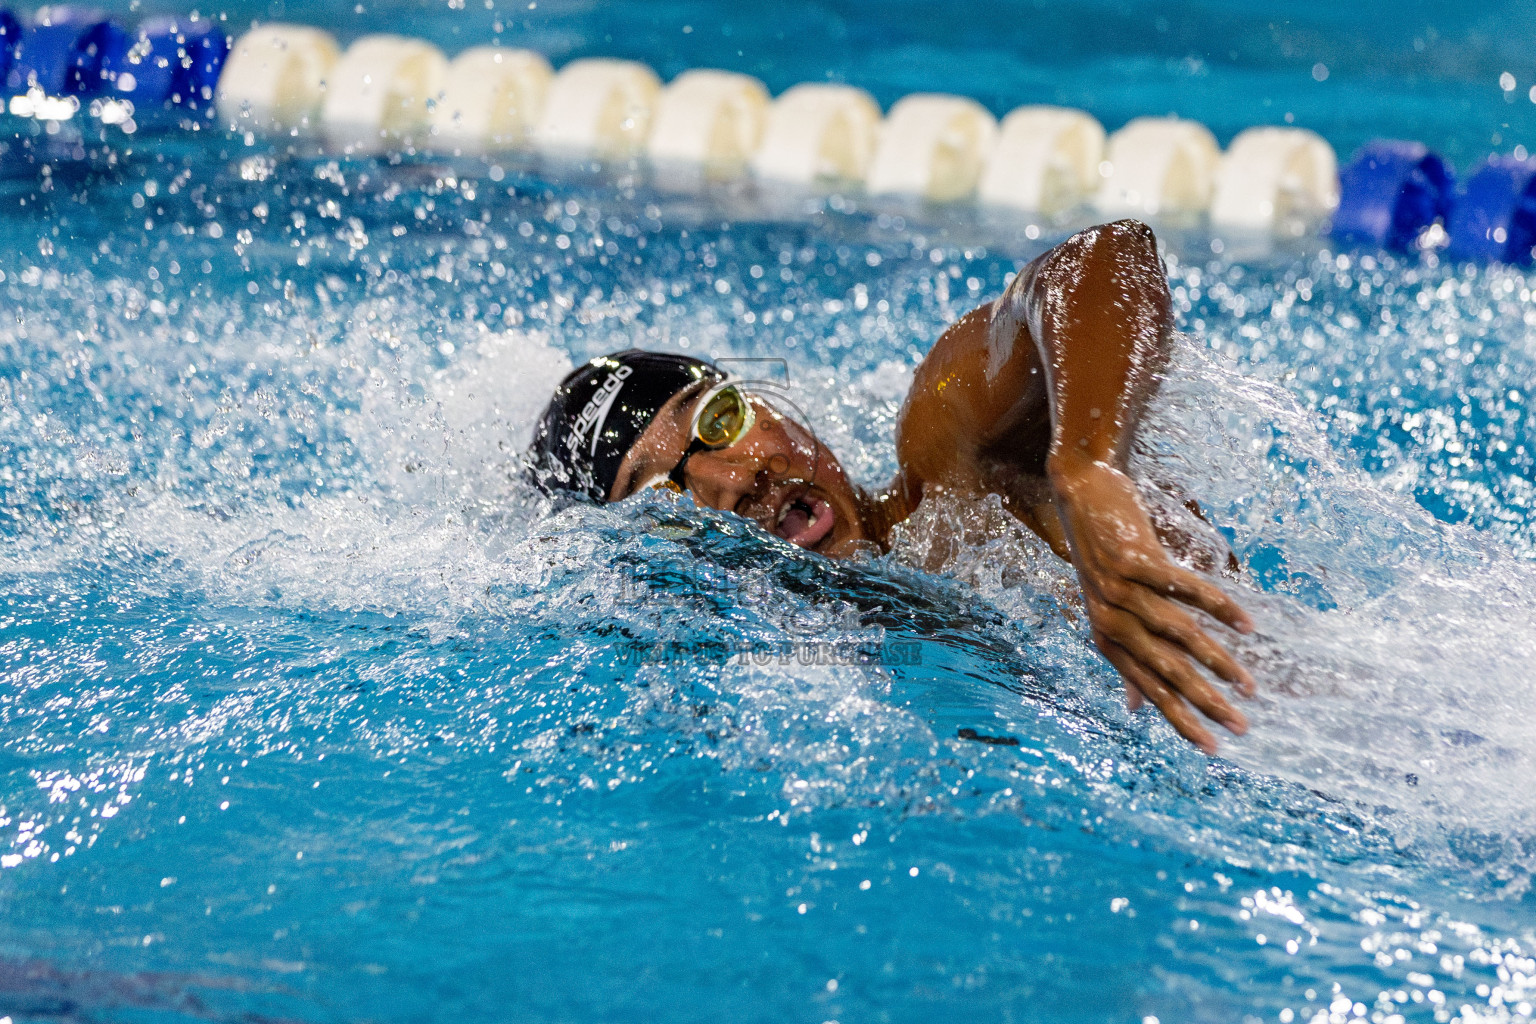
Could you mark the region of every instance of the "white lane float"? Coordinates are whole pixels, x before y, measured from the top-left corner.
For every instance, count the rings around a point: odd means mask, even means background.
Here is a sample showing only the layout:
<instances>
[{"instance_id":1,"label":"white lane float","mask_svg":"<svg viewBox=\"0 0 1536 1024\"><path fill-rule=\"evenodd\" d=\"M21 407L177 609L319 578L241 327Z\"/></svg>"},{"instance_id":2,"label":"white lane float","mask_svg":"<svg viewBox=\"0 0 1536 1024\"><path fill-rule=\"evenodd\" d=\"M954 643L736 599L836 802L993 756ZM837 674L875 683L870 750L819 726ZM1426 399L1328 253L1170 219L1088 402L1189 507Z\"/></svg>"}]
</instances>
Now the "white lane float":
<instances>
[{"instance_id":1,"label":"white lane float","mask_svg":"<svg viewBox=\"0 0 1536 1024\"><path fill-rule=\"evenodd\" d=\"M1242 230L1274 232L1285 235L1298 235L1333 213L1339 202L1339 178L1336 154L1328 143L1310 130L1284 127L1254 127L1241 132L1233 140L1222 159L1216 180L1210 218L1214 225Z\"/></svg>"},{"instance_id":2,"label":"white lane float","mask_svg":"<svg viewBox=\"0 0 1536 1024\"><path fill-rule=\"evenodd\" d=\"M328 138L348 151L372 152L394 144L410 144L426 140L431 106L441 97L449 63L439 49L425 41L381 33L360 38L350 46L332 70L325 95L321 116Z\"/></svg>"},{"instance_id":3,"label":"white lane float","mask_svg":"<svg viewBox=\"0 0 1536 1024\"><path fill-rule=\"evenodd\" d=\"M771 101L762 82L748 75L705 69L684 72L666 87L644 63L611 59L579 59L555 73L542 54L480 45L449 62L431 43L392 35L366 36L342 54L330 33L307 26L276 23L255 27L232 45L215 93L218 115L234 129L287 133L322 124L330 141L353 153L412 147L435 136L439 148L478 153L533 147L550 156L626 160L645 155L662 179L691 183L750 172L759 179L808 186L862 184L869 195L905 195L942 203L973 198L1054 218L1089 201L1101 215L1182 219L1208 212L1211 224L1238 232L1302 235L1339 207L1338 159L1327 142L1313 132L1289 127L1256 127L1238 134L1224 156L1206 126L1177 118L1137 118L1107 138L1100 123L1083 111L1047 106L1018 107L999 125L986 109L968 97L916 93L897 102L886 119L869 93L847 85L805 82Z\"/></svg>"},{"instance_id":4,"label":"white lane float","mask_svg":"<svg viewBox=\"0 0 1536 1024\"><path fill-rule=\"evenodd\" d=\"M550 155L607 159L627 159L643 152L661 85L654 71L639 62L596 58L575 61L560 69L549 86L543 113L533 136L538 149Z\"/></svg>"},{"instance_id":5,"label":"white lane float","mask_svg":"<svg viewBox=\"0 0 1536 1024\"><path fill-rule=\"evenodd\" d=\"M527 147L542 114L553 71L548 61L540 54L529 50L483 46L464 51L449 64L441 96L431 110L431 128L440 145L474 153Z\"/></svg>"},{"instance_id":6,"label":"white lane float","mask_svg":"<svg viewBox=\"0 0 1536 1024\"><path fill-rule=\"evenodd\" d=\"M1180 118L1136 118L1109 137L1104 165L1100 166L1104 179L1095 199L1095 207L1103 214L1178 217L1202 213L1209 207L1221 151L1212 133L1200 123Z\"/></svg>"},{"instance_id":7,"label":"white lane float","mask_svg":"<svg viewBox=\"0 0 1536 1024\"><path fill-rule=\"evenodd\" d=\"M990 113L976 101L963 97L939 94L913 94L895 103L885 121L866 181L870 194L907 194L941 202L971 197L997 139L997 123Z\"/></svg>"},{"instance_id":8,"label":"white lane float","mask_svg":"<svg viewBox=\"0 0 1536 1024\"><path fill-rule=\"evenodd\" d=\"M715 176L725 177L737 175L759 146L770 98L765 85L754 77L725 71L703 69L684 72L664 88L657 102L647 146L647 155L654 164L697 165L708 169Z\"/></svg>"},{"instance_id":9,"label":"white lane float","mask_svg":"<svg viewBox=\"0 0 1536 1024\"><path fill-rule=\"evenodd\" d=\"M846 85L809 83L793 86L776 99L768 111L760 145L751 160L751 169L758 178L806 185L818 182L864 182L876 144L881 122L881 108L866 91Z\"/></svg>"},{"instance_id":10,"label":"white lane float","mask_svg":"<svg viewBox=\"0 0 1536 1024\"><path fill-rule=\"evenodd\" d=\"M1104 158L1106 134L1099 121L1079 110L1049 106L1024 106L1009 113L1002 122L997 143L992 152L978 188L978 197L984 202L1054 216L1079 205L1091 197L1101 181L1100 166Z\"/></svg>"},{"instance_id":11,"label":"white lane float","mask_svg":"<svg viewBox=\"0 0 1536 1024\"><path fill-rule=\"evenodd\" d=\"M216 108L220 118L238 129L282 130L307 127L319 116L329 76L341 53L331 34L306 26L276 23L256 27L235 42L220 74L216 95Z\"/></svg>"}]
</instances>

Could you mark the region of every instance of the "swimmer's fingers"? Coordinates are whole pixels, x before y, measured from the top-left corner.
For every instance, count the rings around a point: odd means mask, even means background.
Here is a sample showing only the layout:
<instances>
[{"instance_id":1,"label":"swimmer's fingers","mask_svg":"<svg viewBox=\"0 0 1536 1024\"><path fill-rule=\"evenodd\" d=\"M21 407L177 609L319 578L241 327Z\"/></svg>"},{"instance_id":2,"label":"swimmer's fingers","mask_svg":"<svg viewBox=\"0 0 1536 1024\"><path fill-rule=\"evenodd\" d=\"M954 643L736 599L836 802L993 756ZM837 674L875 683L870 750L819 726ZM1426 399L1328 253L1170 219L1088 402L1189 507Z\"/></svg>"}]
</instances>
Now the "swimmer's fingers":
<instances>
[{"instance_id":1,"label":"swimmer's fingers","mask_svg":"<svg viewBox=\"0 0 1536 1024\"><path fill-rule=\"evenodd\" d=\"M1176 565L1160 550L1155 557L1130 557L1123 575L1147 587L1158 594L1172 598L1202 610L1240 633L1252 632L1253 626L1251 619L1237 601L1210 581L1199 575Z\"/></svg>"},{"instance_id":2,"label":"swimmer's fingers","mask_svg":"<svg viewBox=\"0 0 1536 1024\"><path fill-rule=\"evenodd\" d=\"M1209 718L1235 734L1240 735L1247 731L1247 721L1197 670L1183 651L1149 632L1144 623L1123 609L1102 607L1095 616L1096 634L1100 634L1135 659L1139 668L1157 678L1157 683L1175 691ZM1133 677L1132 681L1161 708L1161 704L1140 678Z\"/></svg>"},{"instance_id":3,"label":"swimmer's fingers","mask_svg":"<svg viewBox=\"0 0 1536 1024\"><path fill-rule=\"evenodd\" d=\"M1121 606L1139 619L1149 631L1185 652L1220 678L1232 683L1242 695L1252 697L1257 690L1251 676L1224 647L1212 638L1186 613L1176 605L1145 588L1135 587L1130 590Z\"/></svg>"},{"instance_id":4,"label":"swimmer's fingers","mask_svg":"<svg viewBox=\"0 0 1536 1024\"><path fill-rule=\"evenodd\" d=\"M1144 585L1156 593L1200 609L1240 632L1250 632L1253 624L1239 604L1211 581L1174 563L1159 539L1157 530L1144 508L1134 483L1123 472L1101 464L1077 465L1069 472L1056 471L1052 478L1061 519L1076 560L1100 579L1129 581Z\"/></svg>"},{"instance_id":5,"label":"swimmer's fingers","mask_svg":"<svg viewBox=\"0 0 1536 1024\"><path fill-rule=\"evenodd\" d=\"M1146 695L1178 733L1209 755L1215 755L1217 748L1215 738L1202 724L1182 698L1165 685L1146 669L1125 649L1096 629L1092 636L1100 650L1129 683Z\"/></svg>"},{"instance_id":6,"label":"swimmer's fingers","mask_svg":"<svg viewBox=\"0 0 1536 1024\"><path fill-rule=\"evenodd\" d=\"M1128 704L1134 705L1131 688L1158 707L1180 733L1203 748L1214 752L1215 740L1201 723L1195 709L1239 735L1247 729L1246 721L1196 668L1196 661L1247 691L1253 683L1236 661L1175 602L1197 608L1241 632L1253 628L1239 604L1210 581L1173 563L1160 541L1131 480L1118 470L1098 464L1074 464L1070 472L1054 471L1051 480L1085 596L1096 643L1127 681Z\"/></svg>"},{"instance_id":7,"label":"swimmer's fingers","mask_svg":"<svg viewBox=\"0 0 1536 1024\"><path fill-rule=\"evenodd\" d=\"M1159 679L1197 707L1208 718L1217 722L1235 735L1243 735L1249 727L1246 718L1198 672L1187 656L1164 641L1148 636L1141 649L1136 651L1141 662L1157 675Z\"/></svg>"},{"instance_id":8,"label":"swimmer's fingers","mask_svg":"<svg viewBox=\"0 0 1536 1024\"><path fill-rule=\"evenodd\" d=\"M1150 631L1180 648L1220 677L1234 684L1247 697L1256 692L1253 680L1228 652L1214 640L1170 598L1180 595L1194 596L1198 587L1208 594L1204 604L1191 600L1186 602L1201 607L1217 603L1209 595L1217 595L1241 615L1241 609L1222 592L1207 581L1172 564L1161 551L1139 554L1117 551L1112 559L1101 558L1097 550L1086 548L1082 552L1084 564L1091 570L1092 583L1085 581L1104 601L1129 613ZM1176 583L1183 582L1182 591Z\"/></svg>"}]
</instances>

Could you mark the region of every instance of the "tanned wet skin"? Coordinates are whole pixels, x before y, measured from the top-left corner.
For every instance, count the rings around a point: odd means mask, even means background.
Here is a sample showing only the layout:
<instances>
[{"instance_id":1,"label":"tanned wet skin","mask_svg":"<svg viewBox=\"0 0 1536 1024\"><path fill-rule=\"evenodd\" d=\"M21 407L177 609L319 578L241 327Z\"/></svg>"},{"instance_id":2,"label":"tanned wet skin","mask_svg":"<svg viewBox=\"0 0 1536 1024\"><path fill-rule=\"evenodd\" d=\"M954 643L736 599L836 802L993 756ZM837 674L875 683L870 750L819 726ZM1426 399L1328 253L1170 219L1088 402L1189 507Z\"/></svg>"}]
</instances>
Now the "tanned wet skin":
<instances>
[{"instance_id":1,"label":"tanned wet skin","mask_svg":"<svg viewBox=\"0 0 1536 1024\"><path fill-rule=\"evenodd\" d=\"M682 485L703 505L740 514L789 542L833 558L888 544L891 529L930 496L945 492L970 499L996 493L1008 510L1074 566L1082 586L1094 644L1121 674L1131 708L1150 700L1182 735L1209 753L1217 748L1208 721L1241 735L1248 726L1243 714L1197 670L1200 665L1247 697L1255 690L1250 675L1193 612L1199 611L1241 633L1253 628L1244 610L1209 579L1174 562L1126 470L1136 432L1170 356L1176 334L1166 276L1151 229L1128 219L1080 232L1028 264L998 299L965 315L942 335L918 368L895 429L899 471L885 490L868 494L851 483L835 458L808 429L755 396L753 425L736 444L693 453L682 466ZM670 398L624 457L608 498L618 500L674 470L687 449L697 403L710 387L705 381Z\"/></svg>"}]
</instances>

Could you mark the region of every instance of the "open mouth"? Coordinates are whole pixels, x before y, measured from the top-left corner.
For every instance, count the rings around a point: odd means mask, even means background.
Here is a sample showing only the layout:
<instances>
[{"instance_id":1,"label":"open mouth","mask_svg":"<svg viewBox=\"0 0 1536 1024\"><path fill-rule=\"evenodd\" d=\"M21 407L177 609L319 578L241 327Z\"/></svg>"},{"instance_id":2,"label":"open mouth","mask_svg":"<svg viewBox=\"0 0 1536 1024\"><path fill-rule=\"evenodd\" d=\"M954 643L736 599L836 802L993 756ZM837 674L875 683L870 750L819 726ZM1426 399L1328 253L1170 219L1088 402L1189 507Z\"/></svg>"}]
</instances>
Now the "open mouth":
<instances>
[{"instance_id":1,"label":"open mouth","mask_svg":"<svg viewBox=\"0 0 1536 1024\"><path fill-rule=\"evenodd\" d=\"M802 548L812 548L827 537L835 525L836 517L830 503L808 491L786 497L780 507L772 533Z\"/></svg>"}]
</instances>

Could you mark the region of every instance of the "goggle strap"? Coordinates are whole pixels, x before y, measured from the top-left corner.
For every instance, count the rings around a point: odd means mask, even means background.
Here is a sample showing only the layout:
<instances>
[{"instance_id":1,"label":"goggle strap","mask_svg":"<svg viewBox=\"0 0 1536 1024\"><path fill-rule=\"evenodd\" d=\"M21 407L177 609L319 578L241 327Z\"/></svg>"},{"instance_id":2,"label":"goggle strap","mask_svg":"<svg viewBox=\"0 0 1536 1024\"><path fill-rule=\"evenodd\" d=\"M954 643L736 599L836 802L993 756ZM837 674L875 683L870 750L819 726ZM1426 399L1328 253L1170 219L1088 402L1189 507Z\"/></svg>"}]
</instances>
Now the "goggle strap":
<instances>
[{"instance_id":1,"label":"goggle strap","mask_svg":"<svg viewBox=\"0 0 1536 1024\"><path fill-rule=\"evenodd\" d=\"M687 490L684 475L686 464L693 455L701 451L708 450L708 446L698 437L694 437L682 456L668 475L668 481L681 490Z\"/></svg>"}]
</instances>

